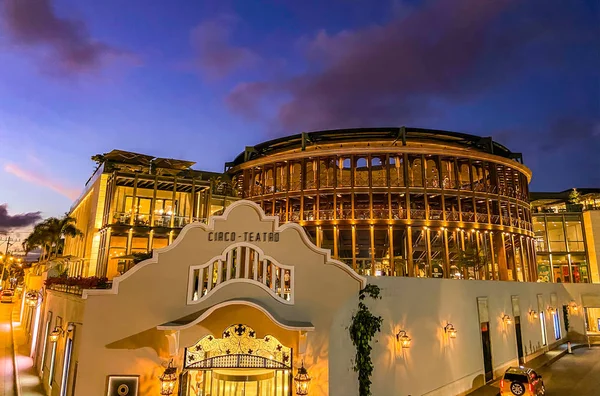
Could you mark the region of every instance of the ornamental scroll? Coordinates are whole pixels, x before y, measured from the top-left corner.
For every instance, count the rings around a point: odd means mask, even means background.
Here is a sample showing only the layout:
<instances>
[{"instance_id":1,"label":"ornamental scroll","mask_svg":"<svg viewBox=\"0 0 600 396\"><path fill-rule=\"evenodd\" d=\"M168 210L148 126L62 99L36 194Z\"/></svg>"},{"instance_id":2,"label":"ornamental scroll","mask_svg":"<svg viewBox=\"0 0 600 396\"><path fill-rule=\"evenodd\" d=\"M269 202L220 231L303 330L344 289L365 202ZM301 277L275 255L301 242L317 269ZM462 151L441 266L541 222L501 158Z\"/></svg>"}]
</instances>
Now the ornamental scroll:
<instances>
[{"instance_id":1,"label":"ornamental scroll","mask_svg":"<svg viewBox=\"0 0 600 396\"><path fill-rule=\"evenodd\" d=\"M242 324L229 326L223 333L223 338L216 338L211 335L205 336L194 345L186 348L184 368L198 368L202 369L219 368L258 368L291 369L291 363L292 349L284 346L273 336L268 335L261 339L256 338L256 332L251 328Z\"/></svg>"}]
</instances>

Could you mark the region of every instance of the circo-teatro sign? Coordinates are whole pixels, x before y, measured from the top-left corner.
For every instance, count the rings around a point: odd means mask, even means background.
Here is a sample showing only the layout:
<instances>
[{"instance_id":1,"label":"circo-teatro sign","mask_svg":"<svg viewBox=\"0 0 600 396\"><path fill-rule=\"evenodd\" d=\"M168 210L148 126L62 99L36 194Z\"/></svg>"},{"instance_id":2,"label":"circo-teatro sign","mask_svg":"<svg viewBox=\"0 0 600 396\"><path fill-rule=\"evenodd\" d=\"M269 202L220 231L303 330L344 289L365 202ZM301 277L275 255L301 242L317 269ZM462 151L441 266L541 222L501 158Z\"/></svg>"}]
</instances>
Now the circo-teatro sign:
<instances>
[{"instance_id":1,"label":"circo-teatro sign","mask_svg":"<svg viewBox=\"0 0 600 396\"><path fill-rule=\"evenodd\" d=\"M223 241L228 242L244 241L245 242L279 242L280 232L255 232L251 231L239 232L235 232L208 232L207 238L209 242L219 242Z\"/></svg>"}]
</instances>

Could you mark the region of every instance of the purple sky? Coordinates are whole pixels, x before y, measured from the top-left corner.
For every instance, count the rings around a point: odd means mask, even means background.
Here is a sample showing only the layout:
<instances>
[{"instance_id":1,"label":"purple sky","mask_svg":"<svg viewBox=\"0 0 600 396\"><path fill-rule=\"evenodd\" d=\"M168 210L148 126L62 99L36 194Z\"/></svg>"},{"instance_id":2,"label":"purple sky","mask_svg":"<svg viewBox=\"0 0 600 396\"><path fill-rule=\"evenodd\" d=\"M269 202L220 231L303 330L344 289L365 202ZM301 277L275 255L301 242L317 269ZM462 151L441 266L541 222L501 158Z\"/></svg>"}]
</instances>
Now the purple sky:
<instances>
[{"instance_id":1,"label":"purple sky","mask_svg":"<svg viewBox=\"0 0 600 396\"><path fill-rule=\"evenodd\" d=\"M155 155L197 161L196 168L221 172L224 162L232 159L245 147L274 137L318 129L377 126L407 126L443 129L493 137L514 151L523 152L525 163L534 171L532 190L561 190L574 186L600 188L600 8L597 0L431 0L326 0L207 0L150 1L144 0L0 0L0 232L40 218L66 212L95 167L89 156L116 148Z\"/></svg>"}]
</instances>

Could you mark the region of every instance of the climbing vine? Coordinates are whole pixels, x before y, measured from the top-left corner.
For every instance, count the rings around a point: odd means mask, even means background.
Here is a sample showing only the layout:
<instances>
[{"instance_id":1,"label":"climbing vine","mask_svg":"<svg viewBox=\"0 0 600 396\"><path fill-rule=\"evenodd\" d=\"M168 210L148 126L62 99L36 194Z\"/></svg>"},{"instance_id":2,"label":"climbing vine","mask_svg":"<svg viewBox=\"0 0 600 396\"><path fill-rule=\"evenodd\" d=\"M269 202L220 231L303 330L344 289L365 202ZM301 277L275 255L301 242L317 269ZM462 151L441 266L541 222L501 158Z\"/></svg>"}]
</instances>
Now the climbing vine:
<instances>
[{"instance_id":1,"label":"climbing vine","mask_svg":"<svg viewBox=\"0 0 600 396\"><path fill-rule=\"evenodd\" d=\"M381 331L382 317L374 315L370 312L364 301L367 296L374 299L381 299L380 293L380 289L377 285L368 284L359 292L359 298L358 311L353 315L351 324L349 328L350 337L356 349L353 370L358 373L359 387L359 394L362 396L371 396L371 377L374 367L371 358L371 352L372 348L370 343L375 334Z\"/></svg>"},{"instance_id":2,"label":"climbing vine","mask_svg":"<svg viewBox=\"0 0 600 396\"><path fill-rule=\"evenodd\" d=\"M568 332L570 327L569 320L569 314L568 307L567 305L563 305L563 311L564 325L567 332Z\"/></svg>"}]
</instances>

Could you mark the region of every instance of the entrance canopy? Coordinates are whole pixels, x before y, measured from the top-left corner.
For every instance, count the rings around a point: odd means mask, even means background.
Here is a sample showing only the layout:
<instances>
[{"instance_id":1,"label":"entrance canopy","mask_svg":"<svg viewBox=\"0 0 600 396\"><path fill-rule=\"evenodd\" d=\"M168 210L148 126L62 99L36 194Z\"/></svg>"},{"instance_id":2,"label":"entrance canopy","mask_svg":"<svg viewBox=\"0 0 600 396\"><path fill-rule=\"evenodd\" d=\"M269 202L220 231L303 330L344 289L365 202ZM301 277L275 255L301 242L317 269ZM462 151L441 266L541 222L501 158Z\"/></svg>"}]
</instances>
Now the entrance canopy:
<instances>
[{"instance_id":1,"label":"entrance canopy","mask_svg":"<svg viewBox=\"0 0 600 396\"><path fill-rule=\"evenodd\" d=\"M235 305L243 305L252 307L262 312L280 327L287 330L304 331L314 331L314 325L309 322L302 322L292 321L279 317L271 312L261 301L250 299L241 298L239 299L225 301L210 307L198 311L185 317L156 326L158 330L183 330L193 326L203 321L220 308Z\"/></svg>"}]
</instances>

